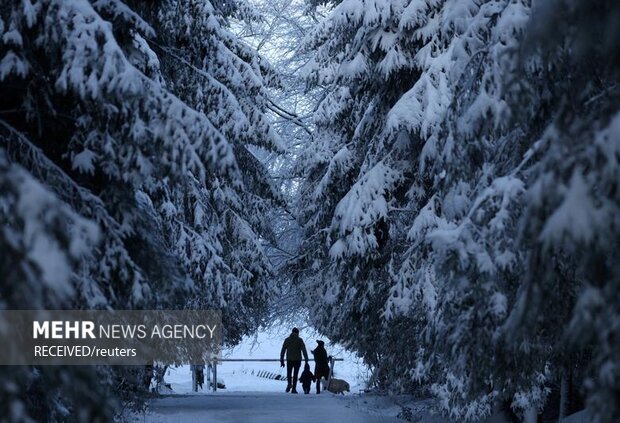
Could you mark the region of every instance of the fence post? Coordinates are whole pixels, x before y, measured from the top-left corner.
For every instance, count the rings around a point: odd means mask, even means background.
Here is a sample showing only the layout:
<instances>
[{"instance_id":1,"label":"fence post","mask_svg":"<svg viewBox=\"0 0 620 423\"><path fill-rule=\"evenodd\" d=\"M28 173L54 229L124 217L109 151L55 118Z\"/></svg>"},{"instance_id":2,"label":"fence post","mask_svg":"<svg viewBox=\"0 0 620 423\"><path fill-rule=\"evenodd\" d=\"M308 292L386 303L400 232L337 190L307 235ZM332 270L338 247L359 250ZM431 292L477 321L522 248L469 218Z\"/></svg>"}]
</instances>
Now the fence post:
<instances>
[{"instance_id":1,"label":"fence post","mask_svg":"<svg viewBox=\"0 0 620 423\"><path fill-rule=\"evenodd\" d=\"M213 365L213 392L216 392L217 390L217 362L214 362Z\"/></svg>"},{"instance_id":2,"label":"fence post","mask_svg":"<svg viewBox=\"0 0 620 423\"><path fill-rule=\"evenodd\" d=\"M191 365L190 368L192 375L192 390L195 392L197 392L197 382L196 367L195 365Z\"/></svg>"},{"instance_id":3,"label":"fence post","mask_svg":"<svg viewBox=\"0 0 620 423\"><path fill-rule=\"evenodd\" d=\"M333 375L334 365L335 367L335 361L333 357L331 357L329 358L329 362L330 368L328 378L326 388L328 390L330 385L331 379Z\"/></svg>"}]
</instances>

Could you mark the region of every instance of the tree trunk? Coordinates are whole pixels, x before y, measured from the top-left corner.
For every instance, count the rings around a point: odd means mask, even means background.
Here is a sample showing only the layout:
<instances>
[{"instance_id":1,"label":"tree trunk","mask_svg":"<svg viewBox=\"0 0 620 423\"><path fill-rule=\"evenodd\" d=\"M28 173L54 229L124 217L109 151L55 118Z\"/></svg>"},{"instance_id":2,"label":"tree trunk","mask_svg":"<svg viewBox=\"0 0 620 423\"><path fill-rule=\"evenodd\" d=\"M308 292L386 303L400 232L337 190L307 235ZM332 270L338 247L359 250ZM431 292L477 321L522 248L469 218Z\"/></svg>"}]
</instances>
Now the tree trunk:
<instances>
[{"instance_id":1,"label":"tree trunk","mask_svg":"<svg viewBox=\"0 0 620 423\"><path fill-rule=\"evenodd\" d=\"M535 407L531 407L524 412L524 423L537 423L537 419L538 415L537 410Z\"/></svg>"},{"instance_id":2,"label":"tree trunk","mask_svg":"<svg viewBox=\"0 0 620 423\"><path fill-rule=\"evenodd\" d=\"M570 396L569 390L570 382L570 373L566 367L564 366L561 371L560 394L559 410L559 414L558 421L562 422L569 413L570 400L569 396Z\"/></svg>"}]
</instances>

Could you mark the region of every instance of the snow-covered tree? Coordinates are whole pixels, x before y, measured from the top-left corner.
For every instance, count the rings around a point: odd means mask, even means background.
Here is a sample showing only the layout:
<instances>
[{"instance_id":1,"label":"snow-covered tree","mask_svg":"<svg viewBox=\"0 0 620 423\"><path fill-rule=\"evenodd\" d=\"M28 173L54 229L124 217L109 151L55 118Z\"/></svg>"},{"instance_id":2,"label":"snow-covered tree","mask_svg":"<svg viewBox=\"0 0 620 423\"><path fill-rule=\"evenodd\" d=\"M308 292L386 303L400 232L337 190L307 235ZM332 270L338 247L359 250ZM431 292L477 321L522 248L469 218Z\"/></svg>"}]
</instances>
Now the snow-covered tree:
<instances>
[{"instance_id":1,"label":"snow-covered tree","mask_svg":"<svg viewBox=\"0 0 620 423\"><path fill-rule=\"evenodd\" d=\"M252 9L244 2L174 1L142 2L25 0L0 5L0 90L0 146L3 155L0 176L4 188L0 193L3 233L0 244L15 254L2 255L2 308L165 308L194 307L222 309L227 342L235 342L259 324L267 303L270 266L262 246L272 233L264 212L281 201L264 167L250 151L250 146L280 152L279 143L264 114L268 99L265 86L272 82L272 72L261 58L229 30L229 18L253 19ZM112 408L100 407L101 416L88 414L90 400L95 411L106 384L86 396L87 389L65 389L66 379L73 379L75 388L99 379L116 384L114 372L125 373L118 379L128 381L131 370L103 370L105 377L78 370L30 369L2 403L3 416L15 411L15 420L46 416L53 420L64 420L76 402L85 409L80 421L111 420ZM29 401L38 399L29 385L36 383L58 397L42 410ZM7 381L2 389L13 389ZM17 395L23 402L11 401Z\"/></svg>"},{"instance_id":2,"label":"snow-covered tree","mask_svg":"<svg viewBox=\"0 0 620 423\"><path fill-rule=\"evenodd\" d=\"M524 100L526 105L532 98L550 117L527 157L530 161L526 209L522 218L522 236L529 242L527 275L520 292L519 302L527 306L511 315L510 323L520 322L523 328L538 319L541 330L557 329L562 335L561 343L553 345L556 356L574 352L588 355L584 387L593 421L610 422L620 418L617 398L620 391L618 382L620 302L618 272L620 199L617 187L620 174L617 157L620 135L620 66L619 28L616 23L620 8L616 2L600 1L562 0L534 6L528 36L524 41L527 80L535 81ZM564 361L563 381L575 370L574 363ZM556 10L566 10L565 15L557 16Z\"/></svg>"},{"instance_id":3,"label":"snow-covered tree","mask_svg":"<svg viewBox=\"0 0 620 423\"><path fill-rule=\"evenodd\" d=\"M307 295L318 325L332 337L360 351L376 369L377 381L395 378L388 374L394 367L387 365L394 357L410 364L414 354L398 342L384 342L380 336L392 331L388 338L411 338L416 329L413 320L386 327L382 316L390 291L390 275L403 254L407 224L414 216L407 206L424 189L411 188L411 182L421 174L415 163L423 143L411 140L388 113L418 79L424 56L416 57L417 50L425 44L415 31L428 25L429 18L406 23L406 17L415 15L414 4L410 9L407 1L342 1L336 5L327 19L321 22L306 41L307 48L316 50L314 62L306 67L309 83L328 87L328 92L316 106L314 140L301 157L300 166L304 171L305 180L300 189L299 219L306 232L301 258L295 265L304 269L299 274L300 286ZM443 82L438 80L428 86L432 93L428 97L435 107L445 99L440 91ZM437 6L430 2L417 5L430 14ZM422 129L419 125L413 138L420 139Z\"/></svg>"},{"instance_id":4,"label":"snow-covered tree","mask_svg":"<svg viewBox=\"0 0 620 423\"><path fill-rule=\"evenodd\" d=\"M258 53L267 58L277 72L279 84L269 87L269 96L272 101L267 103L273 128L279 133L286 152L282 154L259 150L258 155L270 170L274 182L278 184L287 204L286 208L273 208L264 216L273 223L275 243L266 246L267 253L275 269L270 285L278 290L269 305L270 313L265 323L271 325L278 325L285 321L294 325L300 321L300 312L303 308L303 302L294 286L290 282L290 273L284 270L291 259L300 254L301 229L292 213L292 205L296 202L299 184L303 178L303 170L296 167L297 159L311 141L313 137L311 116L314 103L324 94L323 86L308 87L301 70L312 58L313 52L303 50L301 41L312 29L322 14L322 9L309 11L305 0L278 0L272 1L250 0L262 18L245 25L233 25L239 36L256 49Z\"/></svg>"},{"instance_id":5,"label":"snow-covered tree","mask_svg":"<svg viewBox=\"0 0 620 423\"><path fill-rule=\"evenodd\" d=\"M533 7L529 1L378 1L346 0L335 4L328 18L319 24L308 45L317 49L314 66L309 69L310 82L327 85L330 91L315 112L316 133L302 160L307 180L302 188L299 219L306 229L299 284L307 294L317 325L329 335L360 351L392 387L407 387L412 380L429 384L445 412L458 419L473 419L489 414L497 401L504 401L526 419L544 407L549 389L572 372L578 384L584 381L583 357L596 356L584 386L601 422L619 415L609 399L615 394L613 330L600 327L604 314L613 328L617 315L614 266L617 247L617 162L615 158L618 67L617 30L611 22L618 12L613 2L601 1L591 8L582 1L560 1ZM603 40L597 48L588 48L597 39Z\"/></svg>"}]
</instances>

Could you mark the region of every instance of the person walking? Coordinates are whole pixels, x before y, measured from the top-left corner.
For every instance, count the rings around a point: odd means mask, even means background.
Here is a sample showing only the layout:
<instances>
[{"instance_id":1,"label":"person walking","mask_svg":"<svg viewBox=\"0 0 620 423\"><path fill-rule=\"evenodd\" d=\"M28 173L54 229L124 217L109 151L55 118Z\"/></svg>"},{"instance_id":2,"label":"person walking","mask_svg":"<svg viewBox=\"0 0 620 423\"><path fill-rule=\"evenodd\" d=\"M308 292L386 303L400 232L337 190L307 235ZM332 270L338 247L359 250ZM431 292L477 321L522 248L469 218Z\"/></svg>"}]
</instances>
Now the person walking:
<instances>
[{"instance_id":1,"label":"person walking","mask_svg":"<svg viewBox=\"0 0 620 423\"><path fill-rule=\"evenodd\" d=\"M313 374L310 370L310 365L306 362L304 369L304 370L299 378L299 381L302 385L303 390L304 394L309 394L310 392L311 387L312 383L315 379Z\"/></svg>"},{"instance_id":2,"label":"person walking","mask_svg":"<svg viewBox=\"0 0 620 423\"><path fill-rule=\"evenodd\" d=\"M316 378L316 393L320 395L320 382L322 377L328 380L330 371L328 354L324 347L324 341L320 340L316 340L318 345L315 349L311 351L314 357L315 363L314 377Z\"/></svg>"},{"instance_id":3,"label":"person walking","mask_svg":"<svg viewBox=\"0 0 620 423\"><path fill-rule=\"evenodd\" d=\"M302 353L307 365L308 361L308 354L304 342L299 336L299 328L294 327L290 336L285 339L280 354L280 361L281 367L284 367L284 358L286 353L287 383L286 392L297 393L296 386L298 378L298 373L301 365Z\"/></svg>"}]
</instances>

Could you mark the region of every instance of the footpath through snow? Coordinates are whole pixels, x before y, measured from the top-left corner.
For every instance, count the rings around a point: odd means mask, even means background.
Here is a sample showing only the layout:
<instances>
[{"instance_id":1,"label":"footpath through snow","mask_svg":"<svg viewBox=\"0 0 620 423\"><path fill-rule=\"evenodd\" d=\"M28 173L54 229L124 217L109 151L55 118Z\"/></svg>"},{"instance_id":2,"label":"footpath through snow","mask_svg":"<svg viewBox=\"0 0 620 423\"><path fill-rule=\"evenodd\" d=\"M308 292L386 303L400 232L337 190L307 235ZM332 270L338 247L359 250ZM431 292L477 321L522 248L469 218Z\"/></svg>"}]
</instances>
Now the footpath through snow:
<instances>
[{"instance_id":1,"label":"footpath through snow","mask_svg":"<svg viewBox=\"0 0 620 423\"><path fill-rule=\"evenodd\" d=\"M168 369L165 379L171 386L171 394L152 400L146 413L126 417L135 423L230 423L283 423L403 423L409 421L420 423L456 423L439 416L433 400L416 399L408 396L384 396L359 393L363 385L363 367L355 357L338 346L329 345L328 352L345 360L336 364L335 375L348 381L351 385L351 393L341 397L324 391L321 395L288 394L284 393L286 382L258 377L260 371L284 375L284 369L280 368L278 363L252 362L248 363L228 362L218 366L218 381L225 384L226 388L213 393L206 390L193 393L189 366ZM278 358L282 340L288 333L288 327L282 330L261 331L254 337L245 338L236 348L224 352L223 356L227 358ZM308 346L314 348L314 342L319 336L308 329L301 332ZM567 419L566 423L581 423L587 421L582 412ZM495 415L478 423L507 423L505 419ZM408 420L396 418L399 414Z\"/></svg>"},{"instance_id":2,"label":"footpath through snow","mask_svg":"<svg viewBox=\"0 0 620 423\"><path fill-rule=\"evenodd\" d=\"M319 395L290 394L270 392L237 392L190 395L172 395L151 401L147 414L134 415L134 423L281 423L404 423L408 421L420 423L455 423L429 411L428 402L423 400L408 403L411 413L406 420L395 417L401 409L391 398L368 395L357 395L339 396L328 393ZM567 418L565 423L586 423L587 417L582 411ZM508 423L505 419L496 414L478 423Z\"/></svg>"},{"instance_id":3,"label":"footpath through snow","mask_svg":"<svg viewBox=\"0 0 620 423\"><path fill-rule=\"evenodd\" d=\"M207 392L207 388L196 393L191 391L191 374L188 366L169 369L164 380L171 385L173 394L152 400L147 413L135 415L135 423L186 423L212 422L216 423L241 422L276 423L280 422L363 423L404 423L395 417L401 409L392 402L376 397L349 394L345 396L337 396L325 391L320 395L314 394L314 386L310 395L285 393L286 382L258 377L259 371L285 375L284 369L280 368L278 363L253 362L247 363L228 362L218 366L218 381L226 385L226 389L220 389L217 393ZM247 337L236 347L223 353L224 358L277 358L284 338L290 333L290 327L259 332L255 337ZM363 386L363 366L355 356L340 347L328 344L328 353L345 360L336 364L335 375L350 382L352 394L358 392ZM319 335L308 329L303 329L301 334L309 350L315 348ZM444 423L446 420L425 420L425 423Z\"/></svg>"},{"instance_id":4,"label":"footpath through snow","mask_svg":"<svg viewBox=\"0 0 620 423\"><path fill-rule=\"evenodd\" d=\"M254 393L244 393L240 392L224 393L201 395L175 395L156 400L151 403L150 412L139 419L145 423L183 423L190 422L237 423L241 422L250 423L304 422L339 423L403 423L403 420L393 417L370 413L368 409L360 407L348 397L340 397L330 394L313 395L258 392Z\"/></svg>"}]
</instances>

